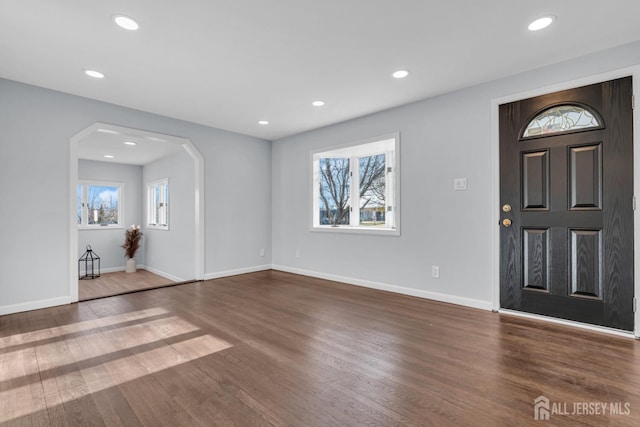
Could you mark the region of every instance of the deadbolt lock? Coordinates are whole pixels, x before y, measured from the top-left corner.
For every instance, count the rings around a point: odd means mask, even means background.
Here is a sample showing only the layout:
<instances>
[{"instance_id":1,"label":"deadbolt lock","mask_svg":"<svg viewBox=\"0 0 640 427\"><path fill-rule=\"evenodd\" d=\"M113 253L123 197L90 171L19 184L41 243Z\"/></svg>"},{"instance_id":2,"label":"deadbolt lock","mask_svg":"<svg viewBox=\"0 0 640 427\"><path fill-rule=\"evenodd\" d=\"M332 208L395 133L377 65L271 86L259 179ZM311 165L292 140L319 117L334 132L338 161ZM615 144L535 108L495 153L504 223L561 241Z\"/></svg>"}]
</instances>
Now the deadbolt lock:
<instances>
[{"instance_id":1,"label":"deadbolt lock","mask_svg":"<svg viewBox=\"0 0 640 427\"><path fill-rule=\"evenodd\" d=\"M502 224L505 227L510 227L512 223L512 221L510 219L506 218L507 219L503 219Z\"/></svg>"},{"instance_id":2,"label":"deadbolt lock","mask_svg":"<svg viewBox=\"0 0 640 427\"><path fill-rule=\"evenodd\" d=\"M507 204L504 204L502 208L503 212L507 213L511 211L512 209L511 205Z\"/></svg>"}]
</instances>

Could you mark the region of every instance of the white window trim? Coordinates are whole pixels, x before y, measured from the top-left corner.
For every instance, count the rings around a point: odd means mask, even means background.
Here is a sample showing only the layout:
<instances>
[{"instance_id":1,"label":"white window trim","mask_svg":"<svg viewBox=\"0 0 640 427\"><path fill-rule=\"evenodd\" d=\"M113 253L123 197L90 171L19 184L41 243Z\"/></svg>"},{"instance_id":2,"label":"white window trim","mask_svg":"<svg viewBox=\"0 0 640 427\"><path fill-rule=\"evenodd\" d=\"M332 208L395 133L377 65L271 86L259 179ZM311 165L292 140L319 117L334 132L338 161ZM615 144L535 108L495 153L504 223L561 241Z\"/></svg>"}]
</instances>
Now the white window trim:
<instances>
[{"instance_id":1,"label":"white window trim","mask_svg":"<svg viewBox=\"0 0 640 427\"><path fill-rule=\"evenodd\" d=\"M158 180L152 181L147 184L147 201L146 224L146 228L153 230L163 230L168 231L170 226L170 222L169 201L165 200L164 202L167 206L167 210L166 214L167 224L165 225L154 224L150 224L151 216L151 212L155 209L154 200L152 192L154 187L158 185L166 185L169 189L169 178L164 178Z\"/></svg>"},{"instance_id":2,"label":"white window trim","mask_svg":"<svg viewBox=\"0 0 640 427\"><path fill-rule=\"evenodd\" d=\"M310 154L310 161L312 173L310 175L310 203L311 217L310 231L315 232L396 236L400 236L400 220L401 216L400 201L400 133L396 132L353 142L337 145L323 149L313 150ZM394 172L387 179L386 185L387 199L389 201L389 192L393 187L394 193L392 212L391 227L373 227L345 225L335 226L319 224L319 210L316 204L319 197L319 188L317 184L319 180L319 155L327 156L343 156L348 152L348 157L359 156L357 146L390 140L394 139L394 146L393 155L382 149L378 154L386 153L385 166L391 165ZM359 182L358 178L359 168L351 164L349 169L355 172L352 181ZM359 204L355 205L350 216L359 215ZM368 150L361 154L371 155L372 151ZM357 186L352 186L352 191L358 191ZM387 211L384 217L389 218Z\"/></svg>"},{"instance_id":3,"label":"white window trim","mask_svg":"<svg viewBox=\"0 0 640 427\"><path fill-rule=\"evenodd\" d=\"M82 223L77 225L78 230L103 230L124 229L125 227L123 222L124 214L124 183L122 182L91 180L78 180L78 185L82 185L83 188L82 193L83 212L87 202L87 188L92 185L101 186L118 187L118 224L109 224L105 225L97 224L88 224L88 219L83 213Z\"/></svg>"}]
</instances>

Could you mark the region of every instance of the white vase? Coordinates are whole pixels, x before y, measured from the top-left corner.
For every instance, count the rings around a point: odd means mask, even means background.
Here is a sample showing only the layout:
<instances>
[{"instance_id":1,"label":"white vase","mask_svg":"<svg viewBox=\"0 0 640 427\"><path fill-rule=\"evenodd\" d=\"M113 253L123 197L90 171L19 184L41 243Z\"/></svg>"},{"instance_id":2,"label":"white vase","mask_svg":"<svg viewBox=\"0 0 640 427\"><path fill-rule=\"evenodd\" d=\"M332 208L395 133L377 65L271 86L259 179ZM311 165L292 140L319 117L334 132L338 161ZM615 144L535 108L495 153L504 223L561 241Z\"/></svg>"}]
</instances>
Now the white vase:
<instances>
[{"instance_id":1,"label":"white vase","mask_svg":"<svg viewBox=\"0 0 640 427\"><path fill-rule=\"evenodd\" d=\"M136 266L136 262L134 258L128 258L126 262L126 267L125 272L128 273L135 273L137 270Z\"/></svg>"}]
</instances>

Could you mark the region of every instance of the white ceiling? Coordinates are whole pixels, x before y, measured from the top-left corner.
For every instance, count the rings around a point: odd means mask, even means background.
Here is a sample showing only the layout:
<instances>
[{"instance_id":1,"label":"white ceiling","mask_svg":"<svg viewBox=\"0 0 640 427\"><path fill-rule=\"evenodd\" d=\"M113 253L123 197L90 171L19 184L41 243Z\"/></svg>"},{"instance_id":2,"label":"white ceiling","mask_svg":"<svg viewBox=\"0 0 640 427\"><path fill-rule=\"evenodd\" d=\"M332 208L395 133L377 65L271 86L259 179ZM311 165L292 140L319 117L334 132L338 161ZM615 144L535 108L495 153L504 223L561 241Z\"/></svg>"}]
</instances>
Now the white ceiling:
<instances>
[{"instance_id":1,"label":"white ceiling","mask_svg":"<svg viewBox=\"0 0 640 427\"><path fill-rule=\"evenodd\" d=\"M0 77L14 80L272 140L586 54L640 39L640 0L541 0L533 1L497 0L190 0L61 0L0 0ZM128 32L115 26L111 16L118 13L133 17L142 25L138 32ZM557 15L557 21L548 29L533 33L525 29L531 20L545 14ZM82 74L87 67L107 74L104 80L94 80ZM391 72L401 68L411 69L411 75L402 81L391 78ZM312 100L324 99L325 107L311 107ZM271 121L267 127L256 124L260 119Z\"/></svg>"},{"instance_id":2,"label":"white ceiling","mask_svg":"<svg viewBox=\"0 0 640 427\"><path fill-rule=\"evenodd\" d=\"M87 130L88 134L78 141L78 159L137 165L145 165L166 156L171 155L183 149L181 140L168 135L162 135L139 130L104 124L94 124ZM135 143L135 145L126 144L124 142ZM105 158L106 154L114 158Z\"/></svg>"}]
</instances>

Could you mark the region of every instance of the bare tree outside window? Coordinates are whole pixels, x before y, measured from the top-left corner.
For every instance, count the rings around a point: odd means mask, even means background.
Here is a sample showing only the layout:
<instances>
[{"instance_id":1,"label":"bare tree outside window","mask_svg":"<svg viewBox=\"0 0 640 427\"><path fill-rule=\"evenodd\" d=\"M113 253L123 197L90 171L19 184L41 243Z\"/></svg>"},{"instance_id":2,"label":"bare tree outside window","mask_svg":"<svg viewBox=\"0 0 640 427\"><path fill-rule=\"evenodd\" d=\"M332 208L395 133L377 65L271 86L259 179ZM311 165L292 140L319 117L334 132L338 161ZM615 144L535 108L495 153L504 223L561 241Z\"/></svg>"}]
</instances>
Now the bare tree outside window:
<instances>
[{"instance_id":1,"label":"bare tree outside window","mask_svg":"<svg viewBox=\"0 0 640 427\"><path fill-rule=\"evenodd\" d=\"M385 221L384 217L385 211L385 154L363 157L359 159L360 172L359 176L360 200L360 225L384 225Z\"/></svg>"},{"instance_id":2,"label":"bare tree outside window","mask_svg":"<svg viewBox=\"0 0 640 427\"><path fill-rule=\"evenodd\" d=\"M399 135L395 134L357 144L334 147L325 151L312 153L313 188L312 211L312 223L314 229L328 232L374 234L399 235L399 190L398 171Z\"/></svg>"},{"instance_id":3,"label":"bare tree outside window","mask_svg":"<svg viewBox=\"0 0 640 427\"><path fill-rule=\"evenodd\" d=\"M320 211L321 224L330 224L335 226L349 223L350 178L349 163L349 158L321 158L319 162L320 178L320 198L321 204Z\"/></svg>"},{"instance_id":4,"label":"bare tree outside window","mask_svg":"<svg viewBox=\"0 0 640 427\"><path fill-rule=\"evenodd\" d=\"M77 222L79 227L111 227L120 226L121 216L122 216L120 198L122 197L123 187L122 183L102 183L86 181L80 181L77 186Z\"/></svg>"},{"instance_id":5,"label":"bare tree outside window","mask_svg":"<svg viewBox=\"0 0 640 427\"><path fill-rule=\"evenodd\" d=\"M349 168L350 158L319 158L319 165L320 177L319 181L320 213L320 223L324 225L330 224L334 226L350 224L351 181L352 175ZM362 225L384 225L385 187L385 154L363 157L358 159L359 171L358 194L360 202L360 220Z\"/></svg>"}]
</instances>

